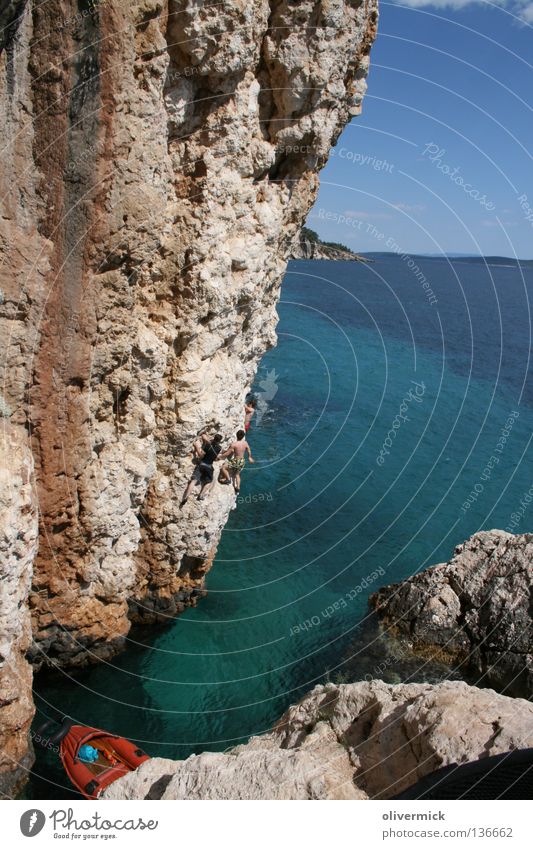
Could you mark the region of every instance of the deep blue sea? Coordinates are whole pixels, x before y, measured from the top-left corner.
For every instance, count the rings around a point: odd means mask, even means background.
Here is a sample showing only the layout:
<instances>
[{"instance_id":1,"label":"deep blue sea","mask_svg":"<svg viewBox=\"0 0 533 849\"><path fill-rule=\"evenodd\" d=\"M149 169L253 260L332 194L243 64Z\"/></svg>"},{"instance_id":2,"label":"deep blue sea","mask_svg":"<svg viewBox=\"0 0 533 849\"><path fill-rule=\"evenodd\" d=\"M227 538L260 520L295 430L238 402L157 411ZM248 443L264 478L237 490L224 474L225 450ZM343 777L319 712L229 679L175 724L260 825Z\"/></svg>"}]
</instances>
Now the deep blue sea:
<instances>
[{"instance_id":1,"label":"deep blue sea","mask_svg":"<svg viewBox=\"0 0 533 849\"><path fill-rule=\"evenodd\" d=\"M67 712L81 723L98 726L133 739L151 754L178 759L206 749L222 750L268 729L289 703L325 677L334 678L350 650L358 624L367 616L368 594L378 587L450 557L454 547L478 529L507 528L532 480L531 451L533 388L530 360L533 271L502 260L478 261L414 258L415 269L399 256L376 255L374 264L303 260L289 264L279 307L279 344L262 361L255 388L261 404L249 437L257 462L245 470L240 502L224 532L216 561L207 579L208 596L168 628L132 637L128 650L110 663L79 673L37 678L35 699L42 713ZM40 755L27 795L34 798L69 796L68 780L52 760ZM533 530L533 508L519 519L515 531ZM364 651L350 661L354 670L365 667ZM430 304L428 286L438 301Z\"/></svg>"}]
</instances>

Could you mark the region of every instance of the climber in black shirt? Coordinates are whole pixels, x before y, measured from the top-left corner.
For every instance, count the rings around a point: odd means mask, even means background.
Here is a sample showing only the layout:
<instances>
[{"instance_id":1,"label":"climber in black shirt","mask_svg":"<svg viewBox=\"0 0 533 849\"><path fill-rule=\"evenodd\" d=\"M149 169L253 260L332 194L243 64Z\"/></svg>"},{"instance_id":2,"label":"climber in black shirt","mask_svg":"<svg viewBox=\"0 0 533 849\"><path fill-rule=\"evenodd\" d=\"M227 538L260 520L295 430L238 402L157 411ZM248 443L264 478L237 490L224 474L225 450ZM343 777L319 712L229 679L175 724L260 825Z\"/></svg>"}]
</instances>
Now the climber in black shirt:
<instances>
[{"instance_id":1,"label":"climber in black shirt","mask_svg":"<svg viewBox=\"0 0 533 849\"><path fill-rule=\"evenodd\" d=\"M207 434L203 433L193 444L193 450L194 456L197 461L197 467L185 491L181 504L182 507L188 499L194 487L200 485L200 490L198 494L198 500L204 500L212 486L214 478L214 470L213 465L221 451L222 435L217 433L211 439Z\"/></svg>"}]
</instances>

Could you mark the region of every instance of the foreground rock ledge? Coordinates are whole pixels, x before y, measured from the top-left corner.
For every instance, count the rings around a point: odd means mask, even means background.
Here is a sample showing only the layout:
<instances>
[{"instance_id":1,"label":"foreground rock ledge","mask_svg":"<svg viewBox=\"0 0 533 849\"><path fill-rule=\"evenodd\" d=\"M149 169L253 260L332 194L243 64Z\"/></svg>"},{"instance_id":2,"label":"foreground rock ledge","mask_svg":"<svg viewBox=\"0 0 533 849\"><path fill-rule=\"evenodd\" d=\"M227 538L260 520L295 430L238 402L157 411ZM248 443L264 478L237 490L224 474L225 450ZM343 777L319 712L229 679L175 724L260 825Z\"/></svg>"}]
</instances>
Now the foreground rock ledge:
<instances>
[{"instance_id":1,"label":"foreground rock ledge","mask_svg":"<svg viewBox=\"0 0 533 849\"><path fill-rule=\"evenodd\" d=\"M103 794L104 799L347 799L390 798L441 766L462 763L533 745L533 706L525 700L510 698L460 682L436 684L386 685L382 680L342 685L319 685L299 703L289 708L270 733L224 753L206 753L180 761L155 758L145 763L135 772L115 782Z\"/></svg>"},{"instance_id":2,"label":"foreground rock ledge","mask_svg":"<svg viewBox=\"0 0 533 849\"><path fill-rule=\"evenodd\" d=\"M477 679L476 683L488 684L507 694L530 698L533 694L533 640L531 611L533 583L533 534L514 535L500 530L492 530L476 534L455 549L452 559L447 563L437 565L403 582L383 587L369 599L390 632L407 637L414 651L459 666Z\"/></svg>"}]
</instances>

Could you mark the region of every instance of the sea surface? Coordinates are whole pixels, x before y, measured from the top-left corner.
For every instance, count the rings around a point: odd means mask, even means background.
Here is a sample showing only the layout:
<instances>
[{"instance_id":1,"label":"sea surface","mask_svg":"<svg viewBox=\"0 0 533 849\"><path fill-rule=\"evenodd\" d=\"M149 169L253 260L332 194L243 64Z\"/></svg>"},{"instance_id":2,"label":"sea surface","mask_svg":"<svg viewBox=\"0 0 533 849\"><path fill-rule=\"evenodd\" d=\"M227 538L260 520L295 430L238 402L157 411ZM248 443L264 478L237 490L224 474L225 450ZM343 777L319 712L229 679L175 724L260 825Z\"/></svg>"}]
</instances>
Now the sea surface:
<instances>
[{"instance_id":1,"label":"sea surface","mask_svg":"<svg viewBox=\"0 0 533 849\"><path fill-rule=\"evenodd\" d=\"M498 258L493 261L412 257L412 264L398 255L375 255L373 264L302 260L288 265L279 308L279 345L263 359L254 389L261 403L249 436L257 463L245 469L239 507L232 513L207 582L208 596L168 627L132 635L126 651L111 662L83 672L39 676L36 681L37 721L66 712L80 723L101 727L134 740L153 756L181 758L206 750L220 751L268 730L286 707L321 680L341 680L349 662L350 678L381 675L375 640L361 641L371 591L450 557L455 546L477 530L512 527L516 532L533 531L533 506L520 515L520 501L533 483L531 442L533 387L530 359L533 270ZM69 798L74 795L55 755L40 753L26 798ZM402 666L387 668L388 680L402 680ZM410 680L429 678L423 662Z\"/></svg>"}]
</instances>

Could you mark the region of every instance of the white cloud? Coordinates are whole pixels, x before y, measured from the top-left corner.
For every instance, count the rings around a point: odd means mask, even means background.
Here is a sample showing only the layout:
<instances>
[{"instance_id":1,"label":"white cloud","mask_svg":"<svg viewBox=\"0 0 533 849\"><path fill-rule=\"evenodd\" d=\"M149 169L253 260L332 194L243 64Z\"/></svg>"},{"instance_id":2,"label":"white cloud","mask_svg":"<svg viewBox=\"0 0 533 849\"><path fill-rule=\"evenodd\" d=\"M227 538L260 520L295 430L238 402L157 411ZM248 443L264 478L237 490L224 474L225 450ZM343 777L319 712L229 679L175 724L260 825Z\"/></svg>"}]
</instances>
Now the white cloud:
<instances>
[{"instance_id":1,"label":"white cloud","mask_svg":"<svg viewBox=\"0 0 533 849\"><path fill-rule=\"evenodd\" d=\"M416 8L420 8L428 6L439 8L462 8L477 3L477 4L486 2L486 0L395 0L400 5L404 5Z\"/></svg>"},{"instance_id":2,"label":"white cloud","mask_svg":"<svg viewBox=\"0 0 533 849\"><path fill-rule=\"evenodd\" d=\"M518 226L516 221L502 221L501 223L492 219L489 220L482 220L481 222L482 226L490 228L499 228L503 227L504 230L510 227Z\"/></svg>"},{"instance_id":3,"label":"white cloud","mask_svg":"<svg viewBox=\"0 0 533 849\"><path fill-rule=\"evenodd\" d=\"M393 218L392 214L385 212L374 212L366 210L348 209L344 211L344 216L360 220L389 220ZM392 207L397 210L409 213L418 213L425 210L427 206L420 204L408 204L401 202L392 204Z\"/></svg>"},{"instance_id":4,"label":"white cloud","mask_svg":"<svg viewBox=\"0 0 533 849\"><path fill-rule=\"evenodd\" d=\"M410 213L421 212L425 210L426 206L422 204L414 204L412 205L404 203L397 203L392 205L395 207L393 208Z\"/></svg>"},{"instance_id":5,"label":"white cloud","mask_svg":"<svg viewBox=\"0 0 533 849\"><path fill-rule=\"evenodd\" d=\"M529 23L533 23L533 2L530 2L524 5L520 11L520 15L524 21Z\"/></svg>"},{"instance_id":6,"label":"white cloud","mask_svg":"<svg viewBox=\"0 0 533 849\"><path fill-rule=\"evenodd\" d=\"M396 0L398 5L404 5L413 8L424 8L428 7L442 9L461 9L474 5L501 6L527 23L533 23L533 4L532 0Z\"/></svg>"},{"instance_id":7,"label":"white cloud","mask_svg":"<svg viewBox=\"0 0 533 849\"><path fill-rule=\"evenodd\" d=\"M386 220L391 218L392 216L388 214L384 213L375 212L371 212L363 210L346 210L343 214L347 217L353 218L361 220Z\"/></svg>"}]
</instances>

